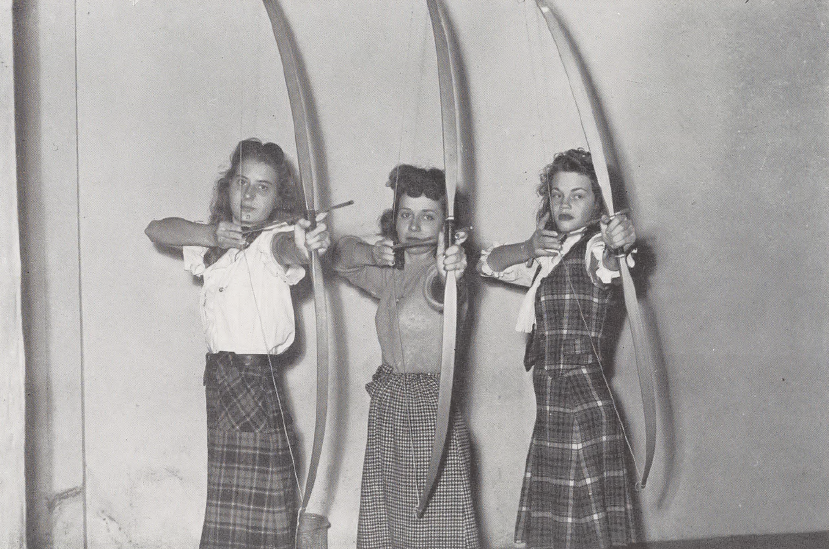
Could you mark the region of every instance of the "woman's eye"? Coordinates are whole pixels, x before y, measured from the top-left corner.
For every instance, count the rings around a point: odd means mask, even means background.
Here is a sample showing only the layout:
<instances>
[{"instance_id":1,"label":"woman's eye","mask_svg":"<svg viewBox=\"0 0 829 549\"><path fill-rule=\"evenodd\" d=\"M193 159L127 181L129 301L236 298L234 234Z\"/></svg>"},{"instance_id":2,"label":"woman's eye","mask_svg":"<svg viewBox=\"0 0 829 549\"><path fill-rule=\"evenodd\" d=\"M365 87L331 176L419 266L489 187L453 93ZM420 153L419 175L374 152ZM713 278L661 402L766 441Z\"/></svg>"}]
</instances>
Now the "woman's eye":
<instances>
[{"instance_id":1,"label":"woman's eye","mask_svg":"<svg viewBox=\"0 0 829 549\"><path fill-rule=\"evenodd\" d=\"M434 216L430 214L427 214L423 216L426 221L434 221L435 217Z\"/></svg>"},{"instance_id":2,"label":"woman's eye","mask_svg":"<svg viewBox=\"0 0 829 549\"><path fill-rule=\"evenodd\" d=\"M264 184L260 184L259 187L259 191L263 193L267 192L269 190L269 186Z\"/></svg>"}]
</instances>

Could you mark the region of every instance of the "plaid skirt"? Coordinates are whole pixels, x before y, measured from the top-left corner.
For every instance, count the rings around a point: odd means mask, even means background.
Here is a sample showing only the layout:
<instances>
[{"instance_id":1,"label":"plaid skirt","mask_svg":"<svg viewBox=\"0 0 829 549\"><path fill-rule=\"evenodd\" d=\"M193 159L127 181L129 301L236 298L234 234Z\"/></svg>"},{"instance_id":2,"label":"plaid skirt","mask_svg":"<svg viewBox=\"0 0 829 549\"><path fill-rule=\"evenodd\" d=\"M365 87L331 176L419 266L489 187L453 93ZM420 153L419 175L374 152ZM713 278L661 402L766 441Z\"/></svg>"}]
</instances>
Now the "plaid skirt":
<instances>
[{"instance_id":1,"label":"plaid skirt","mask_svg":"<svg viewBox=\"0 0 829 549\"><path fill-rule=\"evenodd\" d=\"M537 417L527 459L514 540L533 548L554 548L558 549L601 548L617 545L626 545L634 541L635 531L631 489L626 466L627 455L622 427L614 411L611 394L600 369L593 366L576 369L549 371L536 366L533 377L537 404Z\"/></svg>"},{"instance_id":2,"label":"plaid skirt","mask_svg":"<svg viewBox=\"0 0 829 549\"><path fill-rule=\"evenodd\" d=\"M478 532L474 515L470 474L470 448L468 431L462 419L454 413L450 425L448 448L444 463L430 501L422 519L416 516L418 497L424 487L436 421L439 386L439 376L430 374L394 374L390 366L382 365L366 387L371 397L368 424L368 437L363 470L358 527L357 545L358 549L391 549L395 548L458 549L478 547Z\"/></svg>"},{"instance_id":3,"label":"plaid skirt","mask_svg":"<svg viewBox=\"0 0 829 549\"><path fill-rule=\"evenodd\" d=\"M272 371L267 355L238 355L226 352L208 354L204 380L206 391L208 435L208 482L206 512L200 545L200 549L269 548L293 548L297 513L297 482L291 448L296 448L296 440L281 385L278 381L279 370ZM278 367L278 357L271 356L270 361Z\"/></svg>"}]
</instances>

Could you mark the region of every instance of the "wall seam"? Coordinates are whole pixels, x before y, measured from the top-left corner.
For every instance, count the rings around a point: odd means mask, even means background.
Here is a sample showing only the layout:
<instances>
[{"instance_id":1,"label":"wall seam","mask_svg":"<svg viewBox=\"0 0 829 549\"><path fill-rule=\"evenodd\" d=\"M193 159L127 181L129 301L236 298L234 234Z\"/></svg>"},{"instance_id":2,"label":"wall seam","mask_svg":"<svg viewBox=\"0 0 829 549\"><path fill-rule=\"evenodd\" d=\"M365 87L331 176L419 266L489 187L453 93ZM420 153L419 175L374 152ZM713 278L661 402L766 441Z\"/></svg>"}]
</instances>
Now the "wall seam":
<instances>
[{"instance_id":1,"label":"wall seam","mask_svg":"<svg viewBox=\"0 0 829 549\"><path fill-rule=\"evenodd\" d=\"M86 427L86 395L85 372L85 343L82 272L81 219L80 157L79 106L78 79L78 9L77 0L75 0L73 17L74 33L73 41L74 51L75 119L75 145L77 236L79 330L81 413L81 445L82 467L82 483L79 488L82 496L82 504L83 524L82 528L84 549L88 549L88 493Z\"/></svg>"}]
</instances>

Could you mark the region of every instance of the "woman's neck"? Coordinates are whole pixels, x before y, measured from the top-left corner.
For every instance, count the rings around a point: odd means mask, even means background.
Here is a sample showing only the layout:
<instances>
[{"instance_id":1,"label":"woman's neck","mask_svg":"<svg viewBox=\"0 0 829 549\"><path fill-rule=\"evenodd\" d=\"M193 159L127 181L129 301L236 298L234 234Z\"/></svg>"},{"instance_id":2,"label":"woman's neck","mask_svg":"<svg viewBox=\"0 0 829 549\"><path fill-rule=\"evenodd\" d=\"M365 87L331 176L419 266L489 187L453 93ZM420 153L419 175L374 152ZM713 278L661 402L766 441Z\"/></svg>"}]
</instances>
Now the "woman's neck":
<instances>
[{"instance_id":1,"label":"woman's neck","mask_svg":"<svg viewBox=\"0 0 829 549\"><path fill-rule=\"evenodd\" d=\"M420 265L428 263L435 261L435 256L433 250L429 249L418 253L413 253L412 251L406 250L404 254L405 262L406 265L412 264L413 265Z\"/></svg>"}]
</instances>

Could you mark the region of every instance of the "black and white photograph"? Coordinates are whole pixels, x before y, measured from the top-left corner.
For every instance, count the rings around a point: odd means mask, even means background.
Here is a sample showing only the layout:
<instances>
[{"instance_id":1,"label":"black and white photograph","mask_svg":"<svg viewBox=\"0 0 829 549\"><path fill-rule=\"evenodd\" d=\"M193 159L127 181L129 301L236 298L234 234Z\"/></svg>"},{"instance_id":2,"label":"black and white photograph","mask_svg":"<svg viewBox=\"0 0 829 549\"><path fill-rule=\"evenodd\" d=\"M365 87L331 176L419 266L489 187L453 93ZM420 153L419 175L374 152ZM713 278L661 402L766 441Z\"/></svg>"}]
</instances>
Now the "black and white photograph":
<instances>
[{"instance_id":1,"label":"black and white photograph","mask_svg":"<svg viewBox=\"0 0 829 549\"><path fill-rule=\"evenodd\" d=\"M0 0L0 311L0 549L815 549L829 547L829 1L823 0L388 0Z\"/></svg>"}]
</instances>

